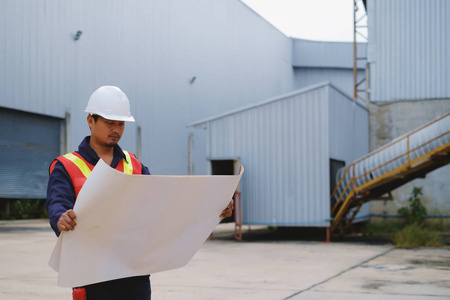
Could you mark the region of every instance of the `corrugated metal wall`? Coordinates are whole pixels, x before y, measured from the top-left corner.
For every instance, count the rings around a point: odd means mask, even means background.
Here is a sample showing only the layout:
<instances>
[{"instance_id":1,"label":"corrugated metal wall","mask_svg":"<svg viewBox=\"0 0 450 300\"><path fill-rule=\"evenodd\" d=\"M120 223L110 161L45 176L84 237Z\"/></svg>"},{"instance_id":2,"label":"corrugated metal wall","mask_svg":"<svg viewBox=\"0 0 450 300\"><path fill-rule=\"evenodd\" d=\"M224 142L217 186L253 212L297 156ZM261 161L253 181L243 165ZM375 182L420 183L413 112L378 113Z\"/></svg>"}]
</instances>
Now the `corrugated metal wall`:
<instances>
[{"instance_id":1,"label":"corrugated metal wall","mask_svg":"<svg viewBox=\"0 0 450 300\"><path fill-rule=\"evenodd\" d=\"M353 95L353 88L354 82L353 73L353 69L333 68L324 68L296 67L294 70L294 87L297 89L303 88L326 81L328 81L340 89L344 92L349 95ZM358 70L358 78L362 78L364 75L364 70Z\"/></svg>"},{"instance_id":2,"label":"corrugated metal wall","mask_svg":"<svg viewBox=\"0 0 450 300\"><path fill-rule=\"evenodd\" d=\"M294 88L299 89L323 82L329 82L349 95L353 95L354 91L353 58L353 43L349 42L328 42L293 39L293 48L292 61L294 68ZM358 63L358 79L365 77L365 62L360 60ZM358 56L366 56L367 50L367 43L358 43Z\"/></svg>"},{"instance_id":3,"label":"corrugated metal wall","mask_svg":"<svg viewBox=\"0 0 450 300\"><path fill-rule=\"evenodd\" d=\"M348 165L358 159L370 152L369 141L369 112L367 108L360 103L354 102L353 99L332 86L329 90L330 103L329 118L330 158L343 161ZM367 219L370 213L370 201L362 206L355 220Z\"/></svg>"},{"instance_id":4,"label":"corrugated metal wall","mask_svg":"<svg viewBox=\"0 0 450 300\"><path fill-rule=\"evenodd\" d=\"M326 89L323 85L303 93L299 93L213 121L208 124L210 158L239 156L246 170L241 181L241 191L243 195L243 223L248 224L327 226L325 220L330 217L329 202L322 200L329 198L328 133L328 103Z\"/></svg>"},{"instance_id":5,"label":"corrugated metal wall","mask_svg":"<svg viewBox=\"0 0 450 300\"><path fill-rule=\"evenodd\" d=\"M248 224L259 224L283 226L327 226L330 215L330 158L345 161L349 163L368 152L368 110L328 83L323 83L232 112L194 123L193 126L206 126L208 134L208 155L210 159L231 158L239 157L246 170L241 180L241 188L243 203L243 223ZM369 206L362 211L367 215Z\"/></svg>"},{"instance_id":6,"label":"corrugated metal wall","mask_svg":"<svg viewBox=\"0 0 450 300\"><path fill-rule=\"evenodd\" d=\"M361 157L369 153L369 111L360 103L354 102L352 98L346 95L336 88L329 88L330 98L329 120L330 125L329 129L330 147L330 157L336 159L345 161L348 164Z\"/></svg>"},{"instance_id":7,"label":"corrugated metal wall","mask_svg":"<svg viewBox=\"0 0 450 300\"><path fill-rule=\"evenodd\" d=\"M373 0L368 2L369 42L369 50L371 101L386 101L410 99L425 99L450 98L450 2L446 0Z\"/></svg>"},{"instance_id":8,"label":"corrugated metal wall","mask_svg":"<svg viewBox=\"0 0 450 300\"><path fill-rule=\"evenodd\" d=\"M353 57L353 42L330 42L306 40L293 38L293 57L292 62L294 67L297 67L342 68L349 69L353 69L354 62ZM367 43L357 43L357 51L359 56L365 56L367 52ZM358 68L363 69L365 68L365 61L358 61Z\"/></svg>"},{"instance_id":9,"label":"corrugated metal wall","mask_svg":"<svg viewBox=\"0 0 450 300\"><path fill-rule=\"evenodd\" d=\"M75 150L82 138L89 133L83 110L91 93L101 85L118 85L129 96L136 124L128 124L121 145L134 153L137 149L137 126L141 127L142 143L142 160L154 174L186 174L188 169L188 138L190 131L184 127L186 123L292 90L293 74L291 61L292 41L273 27L238 0L217 1L201 0L101 0L95 1L5 0L0 2L0 97L0 106L64 118L66 112L70 112L70 150ZM202 175L206 170L203 135L197 131L194 137L194 156L195 172ZM79 40L72 39L79 29L83 32Z\"/></svg>"}]
</instances>

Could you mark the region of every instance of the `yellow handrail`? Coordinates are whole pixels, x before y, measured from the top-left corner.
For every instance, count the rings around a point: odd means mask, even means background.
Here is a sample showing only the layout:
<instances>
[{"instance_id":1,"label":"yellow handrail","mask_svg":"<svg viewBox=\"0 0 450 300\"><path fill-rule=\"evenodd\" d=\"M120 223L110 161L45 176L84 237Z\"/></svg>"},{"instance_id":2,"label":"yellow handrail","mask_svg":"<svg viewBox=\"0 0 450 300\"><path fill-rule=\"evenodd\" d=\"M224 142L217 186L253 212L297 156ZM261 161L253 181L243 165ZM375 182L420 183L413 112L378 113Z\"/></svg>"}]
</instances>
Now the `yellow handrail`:
<instances>
[{"instance_id":1,"label":"yellow handrail","mask_svg":"<svg viewBox=\"0 0 450 300\"><path fill-rule=\"evenodd\" d=\"M371 152L365 156L359 159L352 163L353 164L359 163L359 162L364 160L373 155L380 152L385 149L400 141L425 128L450 115L450 112L449 112L430 122L425 124L406 134L383 146Z\"/></svg>"},{"instance_id":2,"label":"yellow handrail","mask_svg":"<svg viewBox=\"0 0 450 300\"><path fill-rule=\"evenodd\" d=\"M357 180L388 164L405 156L407 156L407 162L406 164L408 168L411 167L412 163L419 160L423 155L411 161L411 157L410 154L420 148L450 133L450 130L423 143L419 145L412 149L410 149L410 136L415 133L429 126L450 115L450 111L440 117L426 124L425 124L403 136L385 145L357 160L348 165L341 176L341 177L333 191L330 197L332 199L337 192L342 182L350 171L352 171L351 179L344 188L332 209L331 214L333 214L343 199L343 195L349 192L354 192L351 194L355 195L358 189L355 184L356 180ZM355 174L355 168L356 164L369 158L380 152L385 149L406 139L407 144L407 148L406 152L399 155L371 169L356 177Z\"/></svg>"}]
</instances>

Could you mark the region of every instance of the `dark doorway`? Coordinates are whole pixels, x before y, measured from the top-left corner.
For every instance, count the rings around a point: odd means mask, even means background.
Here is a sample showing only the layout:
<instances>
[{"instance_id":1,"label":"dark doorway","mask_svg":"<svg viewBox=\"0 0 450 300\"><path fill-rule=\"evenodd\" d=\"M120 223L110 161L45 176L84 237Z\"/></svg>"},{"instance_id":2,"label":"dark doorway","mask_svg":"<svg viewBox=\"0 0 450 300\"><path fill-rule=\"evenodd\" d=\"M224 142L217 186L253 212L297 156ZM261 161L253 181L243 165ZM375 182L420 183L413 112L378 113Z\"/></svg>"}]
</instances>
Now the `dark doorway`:
<instances>
[{"instance_id":1,"label":"dark doorway","mask_svg":"<svg viewBox=\"0 0 450 300\"><path fill-rule=\"evenodd\" d=\"M234 175L234 160L211 160L212 175Z\"/></svg>"},{"instance_id":2,"label":"dark doorway","mask_svg":"<svg viewBox=\"0 0 450 300\"><path fill-rule=\"evenodd\" d=\"M211 174L214 175L235 175L235 164L236 160L232 159L222 159L218 160L211 160ZM234 222L235 218L234 214L234 210L232 216L229 217L222 220L221 223L227 223Z\"/></svg>"},{"instance_id":3,"label":"dark doorway","mask_svg":"<svg viewBox=\"0 0 450 300\"><path fill-rule=\"evenodd\" d=\"M345 161L336 160L334 159L330 159L330 195L331 195L335 188L339 179L336 178L338 170L343 167L345 167ZM336 202L336 199L332 198L334 199L330 199L330 209L332 209Z\"/></svg>"}]
</instances>

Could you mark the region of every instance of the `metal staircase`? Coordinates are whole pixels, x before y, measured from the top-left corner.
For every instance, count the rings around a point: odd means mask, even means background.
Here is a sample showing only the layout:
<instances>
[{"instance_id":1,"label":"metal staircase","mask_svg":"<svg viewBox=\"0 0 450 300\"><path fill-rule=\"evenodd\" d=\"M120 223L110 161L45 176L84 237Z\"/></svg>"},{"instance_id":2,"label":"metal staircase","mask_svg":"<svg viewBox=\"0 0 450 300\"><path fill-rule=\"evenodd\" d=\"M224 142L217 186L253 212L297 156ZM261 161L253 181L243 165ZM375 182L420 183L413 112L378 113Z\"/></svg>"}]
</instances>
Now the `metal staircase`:
<instances>
[{"instance_id":1,"label":"metal staircase","mask_svg":"<svg viewBox=\"0 0 450 300\"><path fill-rule=\"evenodd\" d=\"M385 194L410 181L417 178L424 178L426 174L438 168L450 163L450 111L444 115L418 128L382 147L357 160L346 167L340 169L337 175L338 182L331 196L331 201L335 203L331 212L332 220L330 228L331 233L344 235L350 227L362 204L372 200L380 200Z\"/></svg>"}]
</instances>

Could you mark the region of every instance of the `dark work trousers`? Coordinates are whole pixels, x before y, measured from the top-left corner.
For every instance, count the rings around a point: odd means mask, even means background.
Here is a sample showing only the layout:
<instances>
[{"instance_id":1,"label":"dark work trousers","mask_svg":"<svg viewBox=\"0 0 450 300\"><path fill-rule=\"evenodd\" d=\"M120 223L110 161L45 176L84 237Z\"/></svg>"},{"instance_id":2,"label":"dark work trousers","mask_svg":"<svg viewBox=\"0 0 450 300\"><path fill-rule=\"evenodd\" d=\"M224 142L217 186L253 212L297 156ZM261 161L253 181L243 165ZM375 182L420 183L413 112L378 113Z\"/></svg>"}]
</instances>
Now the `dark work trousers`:
<instances>
[{"instance_id":1,"label":"dark work trousers","mask_svg":"<svg viewBox=\"0 0 450 300\"><path fill-rule=\"evenodd\" d=\"M150 280L148 275L145 276L139 276L103 282L85 286L84 287L86 291L86 296L87 300L151 300L151 293Z\"/></svg>"}]
</instances>

